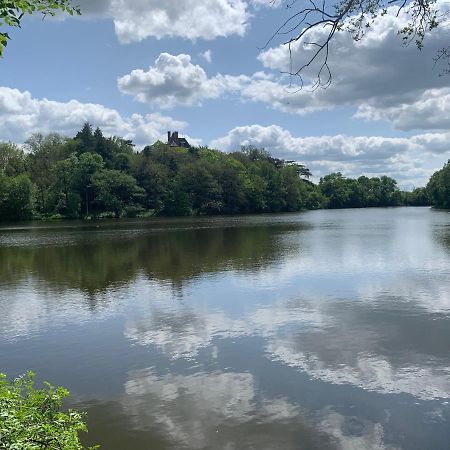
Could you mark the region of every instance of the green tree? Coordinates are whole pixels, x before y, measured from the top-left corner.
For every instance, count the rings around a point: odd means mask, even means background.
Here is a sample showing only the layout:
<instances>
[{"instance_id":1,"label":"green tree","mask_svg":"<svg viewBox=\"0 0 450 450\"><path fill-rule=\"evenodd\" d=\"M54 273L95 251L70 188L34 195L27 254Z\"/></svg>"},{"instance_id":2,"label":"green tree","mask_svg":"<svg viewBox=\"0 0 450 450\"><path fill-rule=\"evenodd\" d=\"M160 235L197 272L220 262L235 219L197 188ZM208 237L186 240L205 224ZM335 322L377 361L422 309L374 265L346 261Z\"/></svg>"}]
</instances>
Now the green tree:
<instances>
[{"instance_id":1,"label":"green tree","mask_svg":"<svg viewBox=\"0 0 450 450\"><path fill-rule=\"evenodd\" d=\"M351 195L351 190L348 182L346 178L339 172L327 175L320 179L319 185L324 196L328 199L327 206L330 208L343 208L348 206Z\"/></svg>"},{"instance_id":2,"label":"green tree","mask_svg":"<svg viewBox=\"0 0 450 450\"><path fill-rule=\"evenodd\" d=\"M4 374L0 374L0 448L7 450L8 449L38 450L42 449L51 450L80 450L84 449L79 439L79 432L86 432L87 428L84 421L84 414L71 410L61 413L62 402L70 394L66 389L59 387L55 388L46 382L44 389L35 389L34 384L34 375L31 371L26 375L9 382Z\"/></svg>"},{"instance_id":3,"label":"green tree","mask_svg":"<svg viewBox=\"0 0 450 450\"><path fill-rule=\"evenodd\" d=\"M430 200L428 191L426 187L417 188L413 189L413 191L409 192L403 192L402 195L403 196L402 201L405 205L412 206L430 206Z\"/></svg>"},{"instance_id":4,"label":"green tree","mask_svg":"<svg viewBox=\"0 0 450 450\"><path fill-rule=\"evenodd\" d=\"M284 190L285 192L285 206L287 211L297 211L306 207L306 200L307 194L306 183L299 179L300 175L299 166L295 165L287 165L282 168Z\"/></svg>"},{"instance_id":5,"label":"green tree","mask_svg":"<svg viewBox=\"0 0 450 450\"><path fill-rule=\"evenodd\" d=\"M54 16L58 10L72 15L81 13L79 8L72 6L70 0L0 0L0 27L4 26L13 27L21 27L21 22L24 15L29 14L39 13L44 17L48 15ZM10 37L8 32L1 31L0 34L0 58L2 55Z\"/></svg>"},{"instance_id":6,"label":"green tree","mask_svg":"<svg viewBox=\"0 0 450 450\"><path fill-rule=\"evenodd\" d=\"M442 169L434 173L431 177L427 185L427 189L432 205L439 208L450 209L450 159Z\"/></svg>"},{"instance_id":7,"label":"green tree","mask_svg":"<svg viewBox=\"0 0 450 450\"><path fill-rule=\"evenodd\" d=\"M218 176L218 181L220 185L222 193L223 209L221 210L225 213L232 213L247 212L248 208L248 199L246 195L244 166L239 162L231 158L230 158L226 164L220 169Z\"/></svg>"},{"instance_id":8,"label":"green tree","mask_svg":"<svg viewBox=\"0 0 450 450\"><path fill-rule=\"evenodd\" d=\"M76 134L75 138L74 138L78 145L78 153L86 153L90 152L91 153L95 152L96 148L99 143L100 136L103 137L99 129L96 130L99 132L94 138L94 133L92 129L92 124L85 122L81 130Z\"/></svg>"},{"instance_id":9,"label":"green tree","mask_svg":"<svg viewBox=\"0 0 450 450\"><path fill-rule=\"evenodd\" d=\"M27 174L22 174L15 177L10 177L0 174L0 221L11 220L23 220L30 219L32 215L32 184Z\"/></svg>"},{"instance_id":10,"label":"green tree","mask_svg":"<svg viewBox=\"0 0 450 450\"><path fill-rule=\"evenodd\" d=\"M54 132L45 136L37 132L26 141L26 147L28 150L28 164L30 177L36 188L36 195L37 209L39 213L45 215L53 210L53 206L50 196L50 186L55 182L53 167L59 161L63 160L69 156L68 152L67 139Z\"/></svg>"},{"instance_id":11,"label":"green tree","mask_svg":"<svg viewBox=\"0 0 450 450\"><path fill-rule=\"evenodd\" d=\"M0 142L0 172L8 176L13 176L25 172L26 168L26 159L24 151L17 145L13 143L9 142Z\"/></svg>"},{"instance_id":12,"label":"green tree","mask_svg":"<svg viewBox=\"0 0 450 450\"><path fill-rule=\"evenodd\" d=\"M95 173L92 177L92 186L94 194L94 205L97 211L101 212L112 211L116 218L121 217L126 209L131 213L139 209L141 201L145 195L145 190L137 185L134 177L117 170L104 169Z\"/></svg>"},{"instance_id":13,"label":"green tree","mask_svg":"<svg viewBox=\"0 0 450 450\"><path fill-rule=\"evenodd\" d=\"M104 165L102 157L95 153L87 152L89 153L84 153L79 156L77 164L74 171L74 180L73 185L75 190L79 195L81 199L81 207L87 218L91 210L91 206L94 196L92 182L94 174L102 169Z\"/></svg>"},{"instance_id":14,"label":"green tree","mask_svg":"<svg viewBox=\"0 0 450 450\"><path fill-rule=\"evenodd\" d=\"M220 213L223 206L222 197L221 198L222 191L214 172L214 166L210 163L204 160L201 160L184 166L180 169L179 182L183 190L191 198L193 210L200 214L215 214Z\"/></svg>"},{"instance_id":15,"label":"green tree","mask_svg":"<svg viewBox=\"0 0 450 450\"><path fill-rule=\"evenodd\" d=\"M143 154L138 163L134 172L139 185L146 191L145 203L146 207L158 213L164 209L164 206L168 197L170 186L170 173L168 167L160 163L154 161L147 155Z\"/></svg>"},{"instance_id":16,"label":"green tree","mask_svg":"<svg viewBox=\"0 0 450 450\"><path fill-rule=\"evenodd\" d=\"M54 180L53 184L51 187L51 191L53 195L53 203L55 206L55 212L67 217L75 217L79 216L80 212L81 199L79 194L73 190L75 189L77 180L76 176L79 162L75 154L73 154L68 158L58 162L53 166Z\"/></svg>"}]
</instances>

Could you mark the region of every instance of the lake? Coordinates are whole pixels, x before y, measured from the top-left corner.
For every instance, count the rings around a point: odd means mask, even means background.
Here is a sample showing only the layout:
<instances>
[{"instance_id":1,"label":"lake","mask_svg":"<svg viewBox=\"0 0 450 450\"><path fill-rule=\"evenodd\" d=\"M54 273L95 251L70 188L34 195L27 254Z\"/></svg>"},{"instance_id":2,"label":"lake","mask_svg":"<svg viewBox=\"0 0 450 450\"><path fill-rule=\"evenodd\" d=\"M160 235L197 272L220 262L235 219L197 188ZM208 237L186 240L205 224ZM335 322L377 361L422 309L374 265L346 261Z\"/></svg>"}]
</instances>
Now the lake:
<instances>
[{"instance_id":1,"label":"lake","mask_svg":"<svg viewBox=\"0 0 450 450\"><path fill-rule=\"evenodd\" d=\"M71 392L70 406L87 410L90 430L85 443L99 443L107 450L188 449L418 449L450 449L450 212L421 208L315 211L296 214L231 217L19 224L0 227L0 370L12 378L32 368L40 379L67 387Z\"/></svg>"}]
</instances>

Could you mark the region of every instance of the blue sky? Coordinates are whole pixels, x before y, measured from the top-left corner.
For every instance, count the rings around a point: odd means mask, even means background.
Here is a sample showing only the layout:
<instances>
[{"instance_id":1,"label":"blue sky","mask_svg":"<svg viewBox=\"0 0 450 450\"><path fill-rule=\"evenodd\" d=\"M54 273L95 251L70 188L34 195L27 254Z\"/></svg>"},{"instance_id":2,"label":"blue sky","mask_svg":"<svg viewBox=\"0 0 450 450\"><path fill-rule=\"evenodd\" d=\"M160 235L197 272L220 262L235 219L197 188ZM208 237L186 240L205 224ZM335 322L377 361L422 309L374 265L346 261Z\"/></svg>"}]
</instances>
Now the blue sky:
<instances>
[{"instance_id":1,"label":"blue sky","mask_svg":"<svg viewBox=\"0 0 450 450\"><path fill-rule=\"evenodd\" d=\"M288 13L279 0L274 7L268 7L269 0L111 0L81 1L83 18L25 19L22 29L11 32L13 38L0 64L0 139L22 143L34 132L58 132L71 137L87 120L107 133L131 138L139 147L164 137L169 129L177 129L195 143L207 144L227 151L237 149L242 143L263 146L277 156L297 160L309 166L316 177L338 170L349 176L388 174L394 176L403 187L423 185L431 173L450 158L450 77L439 76L439 68L432 68L436 50L447 43L448 35L443 27L427 39L425 49L402 48L397 32L406 19L389 14L376 22L364 40L356 44L346 33L340 33L333 44L330 64L334 81L328 89L311 92L307 85L313 82L314 72L305 73L306 88L301 91L289 86L289 79L280 73L288 67L289 56L281 41L275 39L265 50L260 49ZM310 50L301 43L293 49L293 63L299 65Z\"/></svg>"}]
</instances>

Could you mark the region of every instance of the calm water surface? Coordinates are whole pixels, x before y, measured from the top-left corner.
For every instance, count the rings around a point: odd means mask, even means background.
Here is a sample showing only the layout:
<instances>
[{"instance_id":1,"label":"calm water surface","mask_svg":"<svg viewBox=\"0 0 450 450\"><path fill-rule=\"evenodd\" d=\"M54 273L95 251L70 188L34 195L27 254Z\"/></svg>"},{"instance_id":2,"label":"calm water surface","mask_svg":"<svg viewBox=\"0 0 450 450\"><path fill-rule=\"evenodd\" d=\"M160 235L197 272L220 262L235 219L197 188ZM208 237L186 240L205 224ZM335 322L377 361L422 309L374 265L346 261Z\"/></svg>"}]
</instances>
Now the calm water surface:
<instances>
[{"instance_id":1,"label":"calm water surface","mask_svg":"<svg viewBox=\"0 0 450 450\"><path fill-rule=\"evenodd\" d=\"M27 224L0 228L0 370L13 377L32 368L43 379L68 387L72 391L71 405L88 411L90 431L86 443L101 443L103 449L263 449L450 449L450 213L423 208L400 208L309 212L295 215L87 223Z\"/></svg>"}]
</instances>

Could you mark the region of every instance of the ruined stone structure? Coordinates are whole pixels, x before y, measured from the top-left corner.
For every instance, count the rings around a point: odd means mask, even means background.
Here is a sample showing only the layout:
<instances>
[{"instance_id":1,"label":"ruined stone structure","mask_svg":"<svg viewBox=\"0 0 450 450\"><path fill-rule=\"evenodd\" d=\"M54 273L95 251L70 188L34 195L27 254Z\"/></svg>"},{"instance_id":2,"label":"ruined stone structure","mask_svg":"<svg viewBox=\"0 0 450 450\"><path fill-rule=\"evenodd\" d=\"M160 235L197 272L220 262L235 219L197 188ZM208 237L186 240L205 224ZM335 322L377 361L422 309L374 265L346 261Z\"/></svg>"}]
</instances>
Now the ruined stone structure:
<instances>
[{"instance_id":1,"label":"ruined stone structure","mask_svg":"<svg viewBox=\"0 0 450 450\"><path fill-rule=\"evenodd\" d=\"M168 130L168 140L167 144L172 147L176 147L191 148L191 146L188 141L184 138L180 138L179 135L177 131L172 132Z\"/></svg>"}]
</instances>

